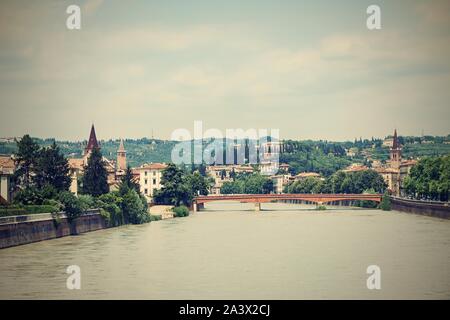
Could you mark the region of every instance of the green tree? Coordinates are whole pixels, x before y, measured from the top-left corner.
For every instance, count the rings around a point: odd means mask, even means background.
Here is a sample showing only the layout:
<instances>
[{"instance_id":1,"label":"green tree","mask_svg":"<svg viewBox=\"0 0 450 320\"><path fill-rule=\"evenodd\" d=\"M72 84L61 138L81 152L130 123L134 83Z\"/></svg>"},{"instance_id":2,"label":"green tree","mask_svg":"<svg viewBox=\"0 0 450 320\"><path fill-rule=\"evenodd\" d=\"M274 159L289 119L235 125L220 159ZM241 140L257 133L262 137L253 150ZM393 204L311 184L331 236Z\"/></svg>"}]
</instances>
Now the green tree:
<instances>
[{"instance_id":1,"label":"green tree","mask_svg":"<svg viewBox=\"0 0 450 320\"><path fill-rule=\"evenodd\" d=\"M107 179L107 172L105 168L104 163L102 159L102 154L98 148L94 148L92 151L87 163L82 180L82 189L83 193L92 195L93 196L99 196L108 193L109 189Z\"/></svg>"},{"instance_id":2,"label":"green tree","mask_svg":"<svg viewBox=\"0 0 450 320\"><path fill-rule=\"evenodd\" d=\"M18 142L16 139L17 150L14 156L16 167L14 178L19 184L25 187L29 187L32 183L32 175L34 167L36 163L37 156L39 151L39 147L37 143L26 133Z\"/></svg>"},{"instance_id":3,"label":"green tree","mask_svg":"<svg viewBox=\"0 0 450 320\"><path fill-rule=\"evenodd\" d=\"M77 197L72 193L68 191L64 191L59 194L59 200L62 204L63 205L63 209L69 221L70 222L71 222L78 217L83 213L83 208L81 203Z\"/></svg>"},{"instance_id":4,"label":"green tree","mask_svg":"<svg viewBox=\"0 0 450 320\"><path fill-rule=\"evenodd\" d=\"M95 206L99 208L104 210L109 213L109 220L110 226L117 226L125 224L122 208L123 199L118 192L112 192L99 196L95 202Z\"/></svg>"},{"instance_id":5,"label":"green tree","mask_svg":"<svg viewBox=\"0 0 450 320\"><path fill-rule=\"evenodd\" d=\"M209 185L208 184L208 180L198 172L194 172L186 177L186 182L191 189L191 193L193 196L200 195L207 195L208 193L208 189Z\"/></svg>"},{"instance_id":6,"label":"green tree","mask_svg":"<svg viewBox=\"0 0 450 320\"><path fill-rule=\"evenodd\" d=\"M389 196L387 193L388 192L385 192L382 198L382 200L380 204L380 208L384 211L390 211L391 209L391 204Z\"/></svg>"},{"instance_id":7,"label":"green tree","mask_svg":"<svg viewBox=\"0 0 450 320\"><path fill-rule=\"evenodd\" d=\"M123 196L122 207L124 219L126 223L139 224L145 223L150 221L150 217L147 211L146 203L145 199L144 201L134 189L129 189L129 191Z\"/></svg>"},{"instance_id":8,"label":"green tree","mask_svg":"<svg viewBox=\"0 0 450 320\"><path fill-rule=\"evenodd\" d=\"M449 201L450 183L450 155L447 156L430 158L430 157L421 159L417 164L412 167L409 174L405 179L403 183L403 186L407 194L413 197L421 199L423 198L428 199L444 201Z\"/></svg>"},{"instance_id":9,"label":"green tree","mask_svg":"<svg viewBox=\"0 0 450 320\"><path fill-rule=\"evenodd\" d=\"M69 167L67 159L63 156L55 142L50 147L41 149L38 153L35 168L35 175L33 179L35 181L38 188L42 188L47 185L50 185L58 191L67 191L69 188L71 183L71 179L69 175Z\"/></svg>"},{"instance_id":10,"label":"green tree","mask_svg":"<svg viewBox=\"0 0 450 320\"><path fill-rule=\"evenodd\" d=\"M132 171L129 165L127 168L125 172L125 174L122 178L119 187L119 193L122 195L127 194L128 190L133 189L137 192L140 193L140 187L138 183L134 181Z\"/></svg>"},{"instance_id":11,"label":"green tree","mask_svg":"<svg viewBox=\"0 0 450 320\"><path fill-rule=\"evenodd\" d=\"M190 205L193 196L191 187L188 185L185 172L174 164L171 163L164 169L162 174L161 183L164 186L159 190L155 191L154 196L154 201L159 204L169 204L177 206L181 204Z\"/></svg>"},{"instance_id":12,"label":"green tree","mask_svg":"<svg viewBox=\"0 0 450 320\"><path fill-rule=\"evenodd\" d=\"M221 193L224 194L240 194L244 193L243 182L241 181L236 181L230 182L232 181L228 182L224 182L220 190Z\"/></svg>"}]
</instances>

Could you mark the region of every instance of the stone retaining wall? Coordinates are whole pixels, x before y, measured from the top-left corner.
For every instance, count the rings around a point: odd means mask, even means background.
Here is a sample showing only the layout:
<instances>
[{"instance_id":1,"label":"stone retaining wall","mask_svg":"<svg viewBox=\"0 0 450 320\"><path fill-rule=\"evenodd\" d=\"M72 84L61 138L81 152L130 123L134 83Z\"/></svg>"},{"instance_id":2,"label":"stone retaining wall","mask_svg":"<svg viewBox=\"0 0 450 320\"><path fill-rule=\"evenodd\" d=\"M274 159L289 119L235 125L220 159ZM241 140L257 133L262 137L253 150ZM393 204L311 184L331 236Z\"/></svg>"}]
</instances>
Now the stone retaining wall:
<instances>
[{"instance_id":1,"label":"stone retaining wall","mask_svg":"<svg viewBox=\"0 0 450 320\"><path fill-rule=\"evenodd\" d=\"M449 203L442 202L428 201L423 201L391 197L391 206L393 210L401 211L404 212L424 215L436 217L446 219L450 219L450 208Z\"/></svg>"},{"instance_id":2,"label":"stone retaining wall","mask_svg":"<svg viewBox=\"0 0 450 320\"><path fill-rule=\"evenodd\" d=\"M53 219L51 215L42 215L34 217L33 215L27 216L22 216L8 217L9 221L4 221L0 226L0 249L34 242L56 238L83 233L106 228L107 226L104 218L100 215L99 210L92 210L70 223L63 214L59 220Z\"/></svg>"}]
</instances>

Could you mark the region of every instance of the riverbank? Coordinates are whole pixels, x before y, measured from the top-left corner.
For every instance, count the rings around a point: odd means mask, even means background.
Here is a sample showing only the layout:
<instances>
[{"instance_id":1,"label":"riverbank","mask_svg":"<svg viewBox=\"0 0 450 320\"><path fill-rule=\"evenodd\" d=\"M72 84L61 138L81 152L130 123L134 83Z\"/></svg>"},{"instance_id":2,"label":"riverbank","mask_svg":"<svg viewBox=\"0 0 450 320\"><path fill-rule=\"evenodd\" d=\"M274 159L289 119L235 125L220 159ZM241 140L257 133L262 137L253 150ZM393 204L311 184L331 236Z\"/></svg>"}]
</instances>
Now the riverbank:
<instances>
[{"instance_id":1,"label":"riverbank","mask_svg":"<svg viewBox=\"0 0 450 320\"><path fill-rule=\"evenodd\" d=\"M161 220L173 218L174 217L172 209L173 209L173 206L169 205L154 205L149 208L149 213L154 216L161 216Z\"/></svg>"},{"instance_id":2,"label":"riverbank","mask_svg":"<svg viewBox=\"0 0 450 320\"><path fill-rule=\"evenodd\" d=\"M6 217L0 219L0 249L15 246L77 234L108 228L106 221L101 215L99 210L89 210L87 213L77 218L71 224L65 215L61 213L60 217L55 219L50 213L42 214L15 216Z\"/></svg>"},{"instance_id":3,"label":"riverbank","mask_svg":"<svg viewBox=\"0 0 450 320\"><path fill-rule=\"evenodd\" d=\"M403 212L429 216L434 217L445 219L450 219L450 208L449 203L440 202L432 201L424 201L408 199L401 198L395 197L390 197L391 205L392 210L395 210Z\"/></svg>"}]
</instances>

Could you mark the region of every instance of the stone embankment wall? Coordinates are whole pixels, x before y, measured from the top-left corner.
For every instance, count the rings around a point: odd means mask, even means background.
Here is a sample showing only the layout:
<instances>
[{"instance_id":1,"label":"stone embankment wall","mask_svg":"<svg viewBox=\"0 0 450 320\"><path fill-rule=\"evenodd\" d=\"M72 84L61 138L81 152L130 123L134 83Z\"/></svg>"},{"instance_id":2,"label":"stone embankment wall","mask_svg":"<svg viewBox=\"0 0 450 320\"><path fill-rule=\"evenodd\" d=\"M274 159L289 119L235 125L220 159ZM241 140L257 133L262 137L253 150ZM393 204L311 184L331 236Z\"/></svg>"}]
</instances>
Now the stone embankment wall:
<instances>
[{"instance_id":1,"label":"stone embankment wall","mask_svg":"<svg viewBox=\"0 0 450 320\"><path fill-rule=\"evenodd\" d=\"M394 197L391 197L391 206L393 210L429 216L441 218L446 219L450 219L450 204L445 202L425 201L414 200Z\"/></svg>"},{"instance_id":2,"label":"stone embankment wall","mask_svg":"<svg viewBox=\"0 0 450 320\"><path fill-rule=\"evenodd\" d=\"M91 210L82 216L76 219L71 224L67 219L63 213L57 220L50 214L40 214L0 218L0 249L34 242L56 238L83 233L106 228L107 225L103 217L100 215L99 210Z\"/></svg>"}]
</instances>

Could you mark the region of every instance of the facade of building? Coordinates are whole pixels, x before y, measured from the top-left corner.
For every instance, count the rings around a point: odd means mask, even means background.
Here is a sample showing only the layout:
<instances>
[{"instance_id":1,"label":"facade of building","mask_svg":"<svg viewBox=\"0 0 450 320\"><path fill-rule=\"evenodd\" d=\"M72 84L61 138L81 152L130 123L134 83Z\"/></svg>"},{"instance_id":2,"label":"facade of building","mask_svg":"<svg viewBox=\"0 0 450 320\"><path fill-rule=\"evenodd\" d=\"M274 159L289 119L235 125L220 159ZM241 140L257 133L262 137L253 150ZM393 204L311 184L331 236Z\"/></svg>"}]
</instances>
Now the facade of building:
<instances>
[{"instance_id":1,"label":"facade of building","mask_svg":"<svg viewBox=\"0 0 450 320\"><path fill-rule=\"evenodd\" d=\"M411 169L417 162L416 160L402 160L402 148L399 142L396 129L394 133L390 150L390 158L387 162L386 166L378 167L374 170L381 174L385 181L388 186L388 191L392 194L396 196L403 196L402 188L404 179L408 174Z\"/></svg>"},{"instance_id":2,"label":"facade of building","mask_svg":"<svg viewBox=\"0 0 450 320\"><path fill-rule=\"evenodd\" d=\"M214 178L214 185L210 189L210 194L220 194L220 190L223 184L223 183L232 181L233 177L233 174L248 173L250 174L254 172L253 166L245 165L218 165L214 166L207 166L206 173L210 176Z\"/></svg>"},{"instance_id":3,"label":"facade of building","mask_svg":"<svg viewBox=\"0 0 450 320\"><path fill-rule=\"evenodd\" d=\"M284 192L284 188L292 181L292 177L288 174L282 174L278 175L270 176L273 183L273 189L274 193L281 194Z\"/></svg>"},{"instance_id":4,"label":"facade of building","mask_svg":"<svg viewBox=\"0 0 450 320\"><path fill-rule=\"evenodd\" d=\"M15 165L14 161L11 156L5 155L6 156L0 155L0 204L6 204L12 201L11 178L15 171Z\"/></svg>"},{"instance_id":5,"label":"facade of building","mask_svg":"<svg viewBox=\"0 0 450 320\"><path fill-rule=\"evenodd\" d=\"M151 163L149 164L145 164L138 168L135 168L133 171L138 173L138 181L140 188L141 193L147 198L148 203L152 202L155 190L159 190L164 186L161 184L162 172L167 166L165 163Z\"/></svg>"}]
</instances>

